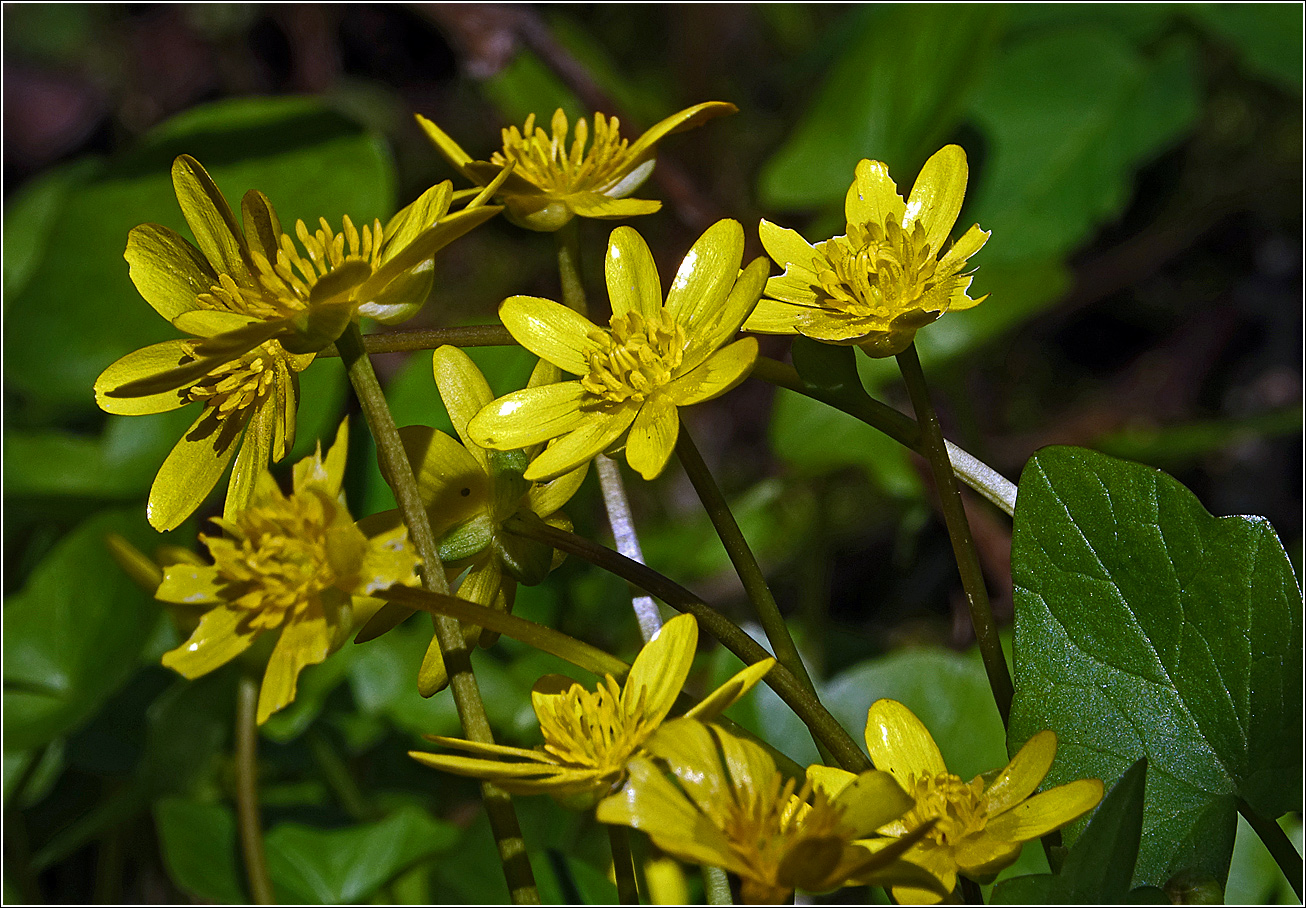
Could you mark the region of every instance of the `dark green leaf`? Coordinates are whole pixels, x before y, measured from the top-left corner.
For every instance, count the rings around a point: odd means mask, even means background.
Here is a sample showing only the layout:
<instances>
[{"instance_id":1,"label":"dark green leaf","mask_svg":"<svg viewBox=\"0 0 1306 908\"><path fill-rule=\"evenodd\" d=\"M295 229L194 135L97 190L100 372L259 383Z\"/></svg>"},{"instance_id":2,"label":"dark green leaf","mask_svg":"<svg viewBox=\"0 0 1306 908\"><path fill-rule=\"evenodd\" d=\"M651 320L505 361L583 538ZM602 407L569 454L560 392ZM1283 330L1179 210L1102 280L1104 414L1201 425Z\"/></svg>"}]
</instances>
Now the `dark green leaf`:
<instances>
[{"instance_id":1,"label":"dark green leaf","mask_svg":"<svg viewBox=\"0 0 1306 908\"><path fill-rule=\"evenodd\" d=\"M105 533L118 532L142 548L158 541L138 508L127 512L104 512L87 521L67 536L44 558L21 591L7 599L4 606L4 729L6 746L12 749L32 748L72 730L90 716L130 675L160 613L155 603L118 568L104 544Z\"/></svg>"},{"instance_id":2,"label":"dark green leaf","mask_svg":"<svg viewBox=\"0 0 1306 908\"><path fill-rule=\"evenodd\" d=\"M117 158L67 191L35 264L28 268L21 292L6 300L5 375L7 385L40 412L79 413L95 411L91 388L100 371L124 353L178 335L141 297L130 281L123 254L129 229L151 221L186 232L172 188L169 168L175 154L192 153L207 167L235 210L245 190L258 187L272 198L286 230L292 230L296 219L324 216L337 225L346 212L358 223L388 216L393 209L394 181L392 162L380 142L312 99L284 97L226 101L191 110L153 131L135 152Z\"/></svg>"},{"instance_id":3,"label":"dark green leaf","mask_svg":"<svg viewBox=\"0 0 1306 908\"><path fill-rule=\"evenodd\" d=\"M886 162L894 175L916 170L954 130L986 58L996 43L1002 12L987 6L902 5L859 12L839 23L840 30L854 29L794 131L763 169L759 191L765 204L774 208L801 208L841 200L852 181L856 163L866 157ZM911 186L899 187L905 196Z\"/></svg>"},{"instance_id":4,"label":"dark green leaf","mask_svg":"<svg viewBox=\"0 0 1306 908\"><path fill-rule=\"evenodd\" d=\"M1290 90L1301 92L1303 53L1301 8L1295 4L1249 3L1245 4L1197 4L1185 8L1186 12L1238 49L1244 65L1253 72L1269 79Z\"/></svg>"},{"instance_id":5,"label":"dark green leaf","mask_svg":"<svg viewBox=\"0 0 1306 908\"><path fill-rule=\"evenodd\" d=\"M1195 53L1189 44L1172 40L1151 56L1139 52L1120 34L1102 29L1081 27L1028 33L1007 44L975 95L971 113L988 138L989 146L977 188L964 214L994 232L983 252L984 263L1053 258L1074 249L1099 225L1116 216L1129 200L1134 170L1167 148L1195 123L1199 104Z\"/></svg>"},{"instance_id":6,"label":"dark green leaf","mask_svg":"<svg viewBox=\"0 0 1306 908\"><path fill-rule=\"evenodd\" d=\"M410 806L401 808L382 821L329 831L325 831L297 824L283 824L270 831L266 838L269 871L279 901L286 903L302 902L327 904L360 902L369 899L377 889L415 864L451 846L458 839L458 831L451 824L433 819L422 809Z\"/></svg>"},{"instance_id":7,"label":"dark green leaf","mask_svg":"<svg viewBox=\"0 0 1306 908\"><path fill-rule=\"evenodd\" d=\"M212 804L179 798L165 798L156 802L154 810L155 821L164 861L173 882L190 895L219 904L239 904L247 902L242 883L242 872L238 866L235 817L233 810L225 804Z\"/></svg>"},{"instance_id":8,"label":"dark green leaf","mask_svg":"<svg viewBox=\"0 0 1306 908\"><path fill-rule=\"evenodd\" d=\"M1012 561L1016 615L1015 701L1010 732L1013 747L1043 727L1055 730L1061 745L1048 784L1093 776L1109 783L1141 755L1150 761L1142 841L1134 883L1158 885L1183 868L1194 867L1223 880L1233 843L1235 797L1242 797L1265 816L1277 816L1299 805L1301 794L1301 592L1274 530L1260 517L1211 517L1187 489L1159 471L1081 449L1053 447L1038 452L1023 472L1016 511Z\"/></svg>"}]
</instances>

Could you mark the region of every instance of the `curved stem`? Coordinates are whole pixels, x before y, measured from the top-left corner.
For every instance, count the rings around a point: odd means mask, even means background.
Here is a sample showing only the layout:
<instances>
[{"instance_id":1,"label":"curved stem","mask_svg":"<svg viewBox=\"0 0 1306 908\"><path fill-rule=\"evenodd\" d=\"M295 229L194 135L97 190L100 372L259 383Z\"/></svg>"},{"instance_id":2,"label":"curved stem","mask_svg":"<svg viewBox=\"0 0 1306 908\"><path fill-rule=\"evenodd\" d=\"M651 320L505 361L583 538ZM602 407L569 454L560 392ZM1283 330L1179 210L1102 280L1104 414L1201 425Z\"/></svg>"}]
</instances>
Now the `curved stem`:
<instances>
[{"instance_id":1,"label":"curved stem","mask_svg":"<svg viewBox=\"0 0 1306 908\"><path fill-rule=\"evenodd\" d=\"M841 395L810 385L804 381L794 367L767 357L758 357L752 376L819 401L849 414L882 432L912 450L924 454L918 424L909 417L865 394ZM1017 487L994 469L952 443L945 441L952 472L979 494L1010 516L1014 515Z\"/></svg>"},{"instance_id":2,"label":"curved stem","mask_svg":"<svg viewBox=\"0 0 1306 908\"><path fill-rule=\"evenodd\" d=\"M533 514L520 512L504 523L505 529L546 543L561 551L575 555L632 583L679 611L692 614L700 626L746 664L753 664L772 655L722 614L704 603L702 599L663 575L610 549L575 534L550 526ZM844 728L783 664L777 664L763 679L804 723L844 769L857 773L874 768L868 758Z\"/></svg>"},{"instance_id":3,"label":"curved stem","mask_svg":"<svg viewBox=\"0 0 1306 908\"><path fill-rule=\"evenodd\" d=\"M628 828L620 825L607 825L618 895L618 903L624 905L639 905L638 888L634 870L633 857L630 845Z\"/></svg>"},{"instance_id":4,"label":"curved stem","mask_svg":"<svg viewBox=\"0 0 1306 908\"><path fill-rule=\"evenodd\" d=\"M733 905L733 898L727 873L723 868L702 865L702 870L706 904L714 906Z\"/></svg>"},{"instance_id":5,"label":"curved stem","mask_svg":"<svg viewBox=\"0 0 1306 908\"><path fill-rule=\"evenodd\" d=\"M434 329L414 329L367 335L363 340L365 349L369 354L433 350L445 345L461 347L488 346L514 346L516 342L501 324L445 327ZM332 346L320 352L318 357L331 357L340 355L338 347Z\"/></svg>"},{"instance_id":6,"label":"curved stem","mask_svg":"<svg viewBox=\"0 0 1306 908\"><path fill-rule=\"evenodd\" d=\"M717 533L742 583L777 658L799 681L810 695L816 697L815 687L767 582L725 498L693 441L686 427L682 423L676 443L677 454Z\"/></svg>"},{"instance_id":7,"label":"curved stem","mask_svg":"<svg viewBox=\"0 0 1306 908\"><path fill-rule=\"evenodd\" d=\"M420 573L425 590L448 595L449 589L427 513L389 407L364 347L357 325L352 323L336 343L375 441L379 465L394 495L410 537L423 563ZM457 619L435 616L435 631L444 659L458 715L468 739L482 743L493 743L493 737L470 660L470 652ZM538 903L539 898L514 807L508 794L491 783L482 783L482 796L514 903Z\"/></svg>"},{"instance_id":8,"label":"curved stem","mask_svg":"<svg viewBox=\"0 0 1306 908\"><path fill-rule=\"evenodd\" d=\"M248 674L242 674L238 686L236 720L236 807L239 838L252 900L257 904L276 904L267 866L259 808L257 778L257 705L259 694L259 681Z\"/></svg>"},{"instance_id":9,"label":"curved stem","mask_svg":"<svg viewBox=\"0 0 1306 908\"><path fill-rule=\"evenodd\" d=\"M936 484L947 529L961 577L973 625L992 692L1004 725L1008 725L1013 695L1013 684L999 639L979 561L949 457L914 344L896 356L921 429L921 452L928 462Z\"/></svg>"},{"instance_id":10,"label":"curved stem","mask_svg":"<svg viewBox=\"0 0 1306 908\"><path fill-rule=\"evenodd\" d=\"M1237 804L1238 810L1257 834L1287 879L1299 901L1303 899L1303 859L1285 832L1274 820L1265 818L1252 809L1244 800L1238 799Z\"/></svg>"}]
</instances>

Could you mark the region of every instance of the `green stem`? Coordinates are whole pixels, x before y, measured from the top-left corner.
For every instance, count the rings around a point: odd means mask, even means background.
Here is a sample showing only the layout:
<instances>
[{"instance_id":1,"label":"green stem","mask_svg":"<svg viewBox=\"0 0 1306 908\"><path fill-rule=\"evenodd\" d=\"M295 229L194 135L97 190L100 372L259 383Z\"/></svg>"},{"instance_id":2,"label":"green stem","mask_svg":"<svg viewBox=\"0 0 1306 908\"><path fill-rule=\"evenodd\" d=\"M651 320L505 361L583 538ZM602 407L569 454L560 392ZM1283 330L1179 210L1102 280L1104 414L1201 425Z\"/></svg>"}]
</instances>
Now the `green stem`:
<instances>
[{"instance_id":1,"label":"green stem","mask_svg":"<svg viewBox=\"0 0 1306 908\"><path fill-rule=\"evenodd\" d=\"M357 325L352 323L336 343L376 444L379 465L394 495L409 536L423 562L420 572L425 590L447 595L449 591L435 537L412 470L381 387L373 369ZM493 743L493 737L470 660L470 653L457 620L443 616L434 617L435 631L444 659L458 716L468 739L482 743ZM482 784L482 796L513 901L520 904L540 901L515 810L508 794L489 782Z\"/></svg>"},{"instance_id":2,"label":"green stem","mask_svg":"<svg viewBox=\"0 0 1306 908\"><path fill-rule=\"evenodd\" d=\"M636 905L640 904L629 837L628 827L617 825L607 825L614 867L614 874L617 887L619 905Z\"/></svg>"},{"instance_id":3,"label":"green stem","mask_svg":"<svg viewBox=\"0 0 1306 908\"><path fill-rule=\"evenodd\" d=\"M705 893L705 900L708 905L716 906L733 905L733 899L728 876L723 868L702 865L702 869Z\"/></svg>"},{"instance_id":4,"label":"green stem","mask_svg":"<svg viewBox=\"0 0 1306 908\"><path fill-rule=\"evenodd\" d=\"M724 496L685 427L682 423L676 443L677 454L717 533L742 583L777 658L799 681L811 696L816 697L815 687L767 582Z\"/></svg>"},{"instance_id":5,"label":"green stem","mask_svg":"<svg viewBox=\"0 0 1306 908\"><path fill-rule=\"evenodd\" d=\"M793 366L766 357L758 357L752 376L827 404L848 414L877 429L912 450L924 455L918 424L909 417L866 394L841 394L806 383ZM1008 515L1014 515L1016 486L992 468L959 447L945 441L952 470L957 477Z\"/></svg>"},{"instance_id":6,"label":"green stem","mask_svg":"<svg viewBox=\"0 0 1306 908\"><path fill-rule=\"evenodd\" d=\"M1272 856L1289 883L1299 901L1303 900L1303 859L1283 829L1274 820L1265 818L1258 813L1244 800L1238 799L1237 804L1239 812L1256 833Z\"/></svg>"},{"instance_id":7,"label":"green stem","mask_svg":"<svg viewBox=\"0 0 1306 908\"><path fill-rule=\"evenodd\" d=\"M701 598L663 575L610 549L575 534L550 526L533 514L520 513L504 523L504 527L512 532L544 542L559 550L579 557L632 583L679 611L692 614L700 626L746 664L751 665L772 655L722 614L704 603ZM826 747L842 768L857 773L874 768L869 760L845 729L784 665L778 663L763 679L807 726L819 742Z\"/></svg>"},{"instance_id":8,"label":"green stem","mask_svg":"<svg viewBox=\"0 0 1306 908\"><path fill-rule=\"evenodd\" d=\"M259 809L257 779L257 705L259 694L259 681L250 675L242 674L238 685L236 723L236 801L239 838L252 899L257 904L276 904L267 867Z\"/></svg>"},{"instance_id":9,"label":"green stem","mask_svg":"<svg viewBox=\"0 0 1306 908\"><path fill-rule=\"evenodd\" d=\"M314 728L305 736L311 755L340 805L355 821L365 822L377 819L379 814L367 801L345 762L332 746L326 735Z\"/></svg>"},{"instance_id":10,"label":"green stem","mask_svg":"<svg viewBox=\"0 0 1306 908\"><path fill-rule=\"evenodd\" d=\"M563 304L581 314L587 316L588 312L587 298L580 272L580 256L579 219L574 218L554 233L563 300Z\"/></svg>"},{"instance_id":11,"label":"green stem","mask_svg":"<svg viewBox=\"0 0 1306 908\"><path fill-rule=\"evenodd\" d=\"M369 354L431 350L447 345L459 347L494 346L515 346L516 342L501 324L445 327L436 329L413 329L369 335L364 338L364 347ZM331 357L340 355L337 347L329 347L319 353L319 357Z\"/></svg>"},{"instance_id":12,"label":"green stem","mask_svg":"<svg viewBox=\"0 0 1306 908\"><path fill-rule=\"evenodd\" d=\"M1012 681L1001 646L973 539L935 410L931 402L923 371L914 344L896 356L921 429L921 452L928 462L936 484L945 521L967 600L970 616L994 698L1005 726L1009 719L1013 694Z\"/></svg>"}]
</instances>

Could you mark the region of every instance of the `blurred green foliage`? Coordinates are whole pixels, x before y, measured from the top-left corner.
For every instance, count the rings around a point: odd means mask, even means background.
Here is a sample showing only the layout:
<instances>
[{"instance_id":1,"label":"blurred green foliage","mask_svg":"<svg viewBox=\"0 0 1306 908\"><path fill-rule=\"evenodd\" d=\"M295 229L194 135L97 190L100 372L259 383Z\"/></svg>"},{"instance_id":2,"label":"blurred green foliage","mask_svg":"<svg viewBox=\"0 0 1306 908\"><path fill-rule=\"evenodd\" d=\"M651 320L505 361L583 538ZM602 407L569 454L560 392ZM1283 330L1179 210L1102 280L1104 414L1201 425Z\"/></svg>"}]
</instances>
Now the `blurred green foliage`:
<instances>
[{"instance_id":1,"label":"blurred green foliage","mask_svg":"<svg viewBox=\"0 0 1306 908\"><path fill-rule=\"evenodd\" d=\"M482 80L423 72L415 93L378 70L342 78L311 96L238 97L195 106L147 131L118 126L92 153L54 162L6 193L3 282L5 403L4 894L12 902L161 892L222 903L246 898L230 806L234 666L187 683L156 664L181 636L160 608L121 573L102 545L111 530L151 553L162 540L144 524L144 499L155 472L193 413L108 418L96 411L90 385L114 358L176 334L134 291L122 255L130 227L152 221L186 232L167 173L176 153L196 155L235 206L250 187L269 194L287 227L297 219L384 218L446 172L394 113L420 104L473 153L494 147L498 128L562 106L573 116L590 112L554 61L517 43L502 68ZM1300 169L1300 124L1274 119L1301 105L1301 13L1295 5L1076 5L672 8L545 10L551 38L629 118L646 125L689 102L735 100L742 112L666 146L701 201L755 229L758 214L819 240L843 232L842 201L858 159L885 160L905 192L924 158L948 140L969 151L972 177L962 221L993 230L973 284L989 301L921 332L921 359L955 405L966 442L984 443L965 407L966 365L1024 361L1018 339L1079 291L1081 257L1161 221L1193 221L1247 187L1274 195L1243 170ZM744 386L737 413L729 403L690 417L747 533L823 676L822 697L856 738L874 698L894 696L919 714L962 776L1002 766L1009 755L977 655L950 651L944 611L953 569L926 531L926 486L904 450L848 416L785 391L763 400ZM500 902L508 896L472 783L433 775L406 757L424 735L459 731L449 695L422 700L414 684L431 625L418 615L377 641L345 649L302 675L297 701L263 728L262 767L270 865L279 898L290 901ZM1268 812L1299 806L1266 780L1271 768L1227 716L1186 737L1171 769L1191 816L1218 814L1161 838L1146 819L1136 883L1161 883L1189 862L1206 865L1234 900L1293 900L1279 872L1255 837L1234 833L1231 792L1263 800ZM488 323L507 293L557 294L549 243L491 224L442 256L425 324ZM96 65L107 91L135 98L120 36L134 11L80 4L6 5L5 53L34 65ZM730 608L743 599L715 536L673 471L652 488L631 486L649 564ZM1301 433L1299 397L1264 414L1203 414L1168 425L1109 426L1101 435L1104 449L1176 470L1239 445ZM540 798L518 800L544 900L613 901L603 837L590 820ZM540 587L520 590L517 611L630 658L638 644L624 583L569 562ZM1076 741L1101 716L1021 679L1057 654L1034 647L1015 664L1023 704L1012 743L1051 723L1064 742L1053 779L1100 773L1111 782L1138 754L1128 747L1094 757ZM495 733L511 744L538 743L528 690L539 675L568 668L507 639L475 659ZM260 6L222 5L184 20L203 48L254 48L226 67L251 80L269 20ZM353 409L338 361L324 356L304 374L297 459ZM449 428L425 355L380 360L396 421ZM768 690L757 690L730 714L798 759L814 759L810 737ZM347 493L357 516L393 507L360 418L354 418ZM660 263L677 262L696 234L674 196L647 227ZM498 393L521 386L533 363L516 347L470 351ZM1256 714L1294 710L1222 662L1216 675ZM1058 578L1031 575L1017 520L1016 567L1020 596L1066 594ZM606 538L592 479L567 510L585 535ZM874 394L898 394L892 364L857 356L862 379ZM720 650L702 653L693 681L703 690L738 667ZM1230 616L1228 597L1210 596L1214 617L1275 637L1262 611ZM419 40L418 67L436 67L438 38L427 23L400 20ZM592 288L607 226L585 225ZM1148 596L1176 593L1164 581L1125 600L1142 623ZM1187 779L1199 751L1234 771ZM1275 550L1276 594L1291 600L1292 570ZM1006 877L1048 869L1032 847ZM166 543L194 547L198 521L166 536ZM340 35L340 58L360 57L360 35ZM1070 390L1050 378L1047 392L1059 407ZM1148 788L1148 818L1170 794ZM1224 566L1245 569L1247 551Z\"/></svg>"}]
</instances>

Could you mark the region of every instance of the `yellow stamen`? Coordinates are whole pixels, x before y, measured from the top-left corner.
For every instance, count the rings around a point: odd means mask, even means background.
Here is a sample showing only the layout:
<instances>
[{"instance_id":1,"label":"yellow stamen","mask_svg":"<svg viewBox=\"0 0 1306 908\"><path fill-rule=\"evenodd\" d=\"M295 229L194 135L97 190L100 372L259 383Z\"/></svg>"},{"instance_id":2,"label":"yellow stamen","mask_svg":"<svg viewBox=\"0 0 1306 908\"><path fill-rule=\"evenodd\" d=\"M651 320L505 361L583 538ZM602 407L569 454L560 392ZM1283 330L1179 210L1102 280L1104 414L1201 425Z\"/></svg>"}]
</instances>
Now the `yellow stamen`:
<instances>
[{"instance_id":1,"label":"yellow stamen","mask_svg":"<svg viewBox=\"0 0 1306 908\"><path fill-rule=\"evenodd\" d=\"M565 113L560 109L555 112L551 123L552 135L535 126L535 114L529 115L521 132L512 126L502 131L503 150L492 155L491 162L500 166L516 161L515 174L542 189L561 194L585 191L603 192L621 179L627 172L629 142L619 136L618 118L605 118L601 112L594 116L593 141L589 143L590 126L585 118L578 119L570 149L566 146L569 126Z\"/></svg>"},{"instance_id":2,"label":"yellow stamen","mask_svg":"<svg viewBox=\"0 0 1306 908\"><path fill-rule=\"evenodd\" d=\"M632 310L624 315L614 317L608 331L600 329L589 335L602 349L589 355L589 373L581 379L582 388L604 402L619 403L628 400L642 402L653 392L670 382L683 359L686 338L683 328L663 309L656 320L647 321L637 312Z\"/></svg>"},{"instance_id":3,"label":"yellow stamen","mask_svg":"<svg viewBox=\"0 0 1306 908\"><path fill-rule=\"evenodd\" d=\"M967 784L960 777L945 772L936 775L912 776L908 792L916 799L916 805L899 821L909 830L931 819L937 819L937 823L926 836L941 845L955 845L965 837L982 831L987 823L987 806L983 798L983 782L981 778Z\"/></svg>"}]
</instances>

